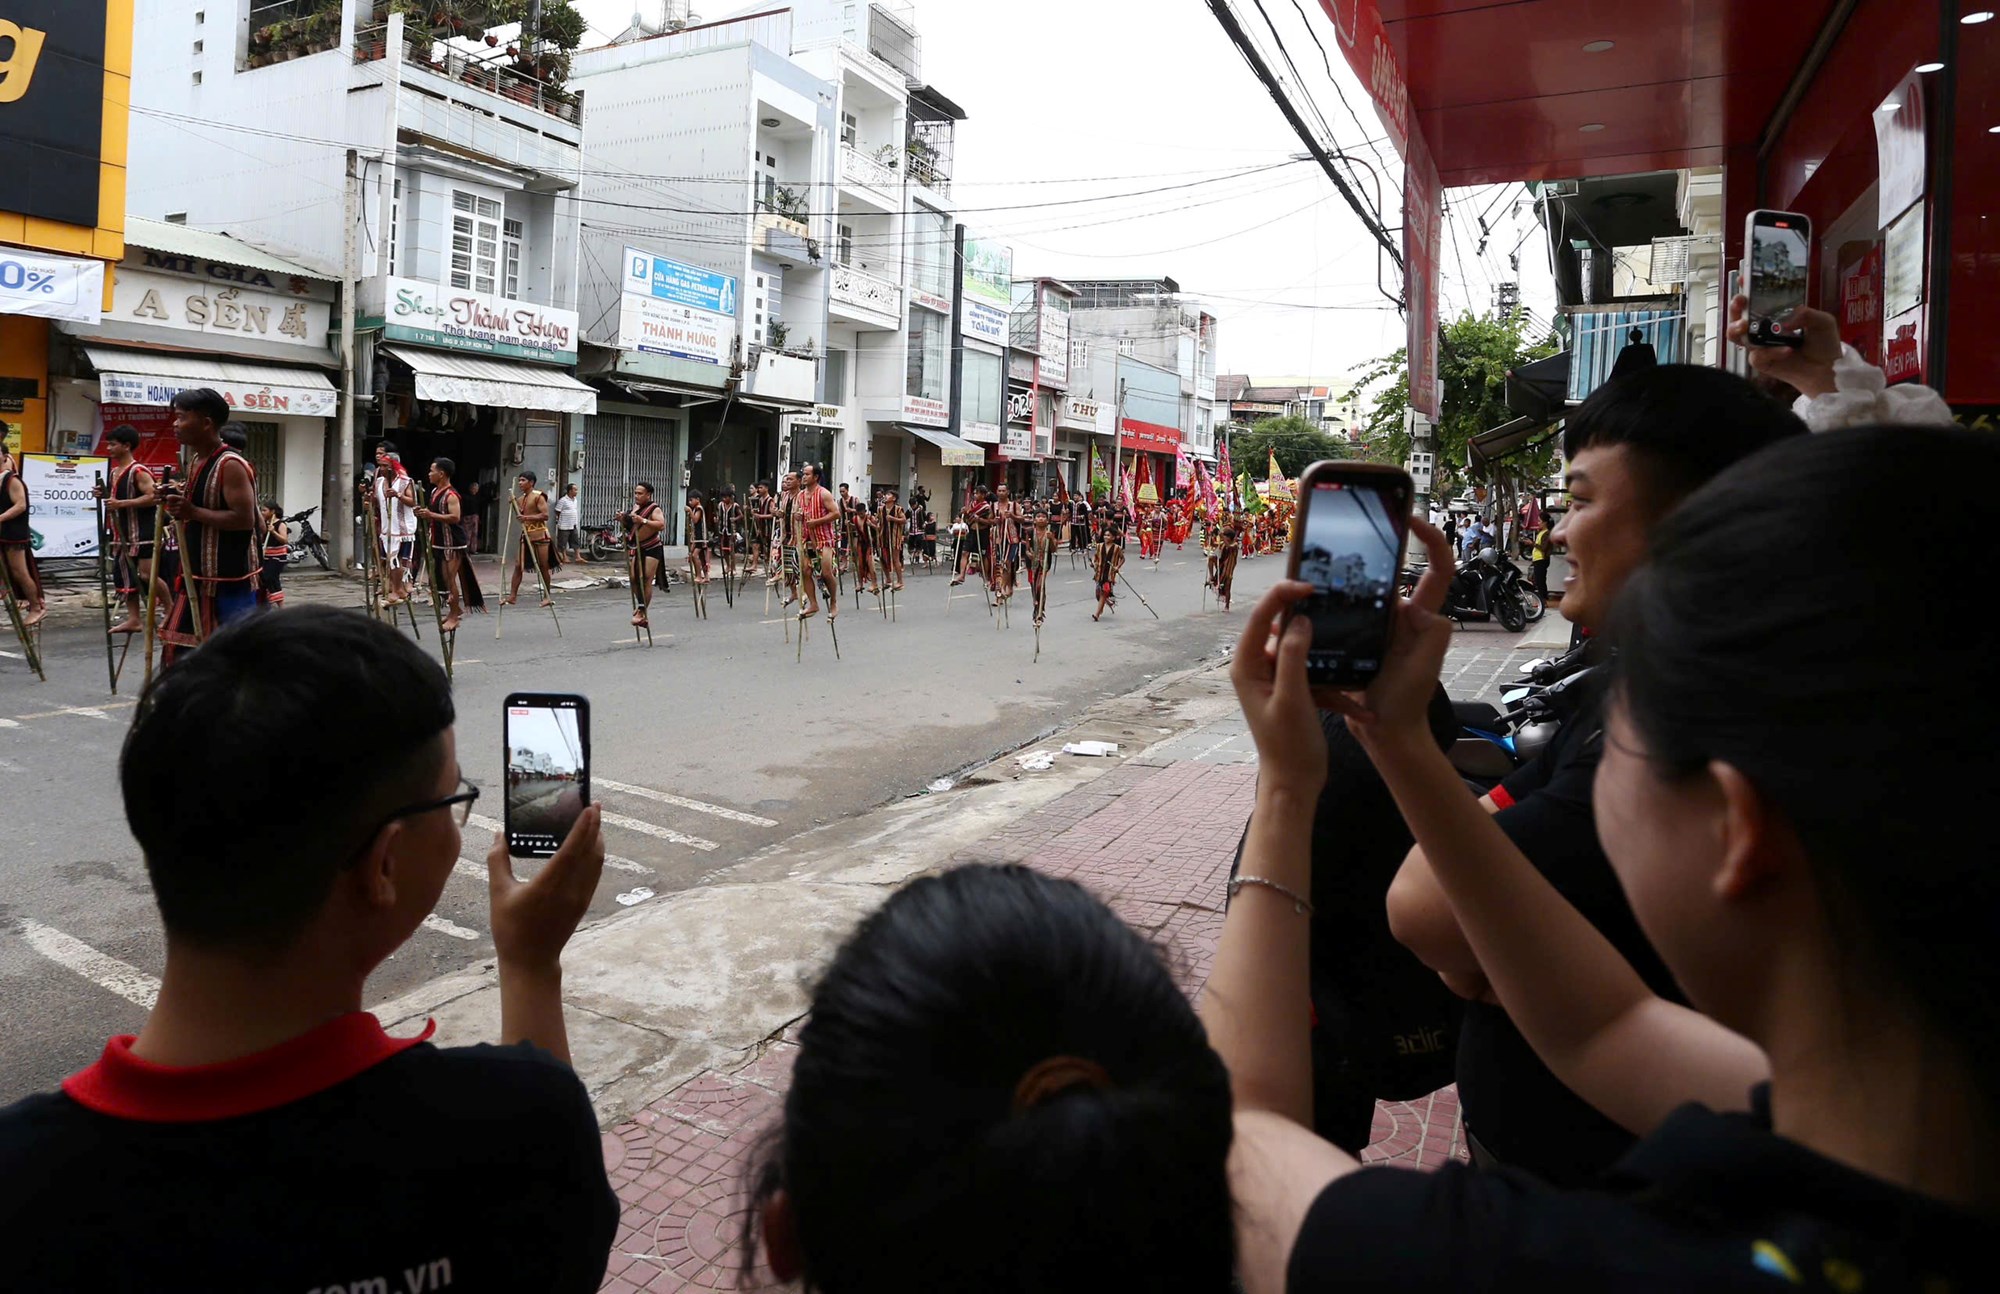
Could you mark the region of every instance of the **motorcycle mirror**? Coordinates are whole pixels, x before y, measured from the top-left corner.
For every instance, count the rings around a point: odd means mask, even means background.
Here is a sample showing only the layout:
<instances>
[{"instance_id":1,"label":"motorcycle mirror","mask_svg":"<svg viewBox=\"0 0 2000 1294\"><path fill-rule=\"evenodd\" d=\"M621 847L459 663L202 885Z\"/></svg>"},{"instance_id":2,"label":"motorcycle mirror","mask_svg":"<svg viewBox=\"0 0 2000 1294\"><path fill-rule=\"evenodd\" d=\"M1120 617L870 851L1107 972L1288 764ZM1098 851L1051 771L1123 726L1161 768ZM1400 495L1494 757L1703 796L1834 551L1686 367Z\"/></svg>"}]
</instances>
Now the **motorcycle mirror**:
<instances>
[{"instance_id":1,"label":"motorcycle mirror","mask_svg":"<svg viewBox=\"0 0 2000 1294\"><path fill-rule=\"evenodd\" d=\"M1519 674L1528 675L1550 663L1544 658L1537 658L1521 665L1518 670Z\"/></svg>"}]
</instances>

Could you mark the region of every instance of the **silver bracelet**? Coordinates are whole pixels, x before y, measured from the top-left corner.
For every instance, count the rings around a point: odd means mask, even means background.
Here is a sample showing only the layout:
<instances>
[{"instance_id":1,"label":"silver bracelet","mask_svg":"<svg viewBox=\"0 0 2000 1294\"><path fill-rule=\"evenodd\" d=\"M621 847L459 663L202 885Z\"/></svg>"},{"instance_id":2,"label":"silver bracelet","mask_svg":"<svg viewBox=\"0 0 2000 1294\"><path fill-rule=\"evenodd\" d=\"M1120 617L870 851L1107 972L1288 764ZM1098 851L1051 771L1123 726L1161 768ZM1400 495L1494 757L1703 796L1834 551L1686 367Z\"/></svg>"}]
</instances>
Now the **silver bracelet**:
<instances>
[{"instance_id":1,"label":"silver bracelet","mask_svg":"<svg viewBox=\"0 0 2000 1294\"><path fill-rule=\"evenodd\" d=\"M1292 900L1298 913L1309 916L1314 915L1314 908L1310 901L1291 889L1267 878L1250 875L1239 875L1230 881L1227 888L1228 896L1232 903L1244 885L1262 886Z\"/></svg>"}]
</instances>

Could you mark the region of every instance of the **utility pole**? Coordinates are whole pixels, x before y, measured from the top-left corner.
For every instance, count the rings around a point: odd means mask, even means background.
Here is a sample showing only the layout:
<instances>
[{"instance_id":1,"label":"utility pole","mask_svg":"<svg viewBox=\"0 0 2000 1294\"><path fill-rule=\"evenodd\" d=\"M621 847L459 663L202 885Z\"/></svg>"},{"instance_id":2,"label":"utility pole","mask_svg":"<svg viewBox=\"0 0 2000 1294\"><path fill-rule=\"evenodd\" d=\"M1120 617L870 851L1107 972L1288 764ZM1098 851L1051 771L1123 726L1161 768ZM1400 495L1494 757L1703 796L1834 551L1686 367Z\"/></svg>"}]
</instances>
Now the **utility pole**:
<instances>
[{"instance_id":1,"label":"utility pole","mask_svg":"<svg viewBox=\"0 0 2000 1294\"><path fill-rule=\"evenodd\" d=\"M342 402L337 434L334 523L332 538L338 570L346 571L358 555L355 548L355 526L354 455L356 384L355 329L359 250L357 233L360 205L359 150L347 149L343 210L343 245L340 336L342 376Z\"/></svg>"},{"instance_id":2,"label":"utility pole","mask_svg":"<svg viewBox=\"0 0 2000 1294\"><path fill-rule=\"evenodd\" d=\"M1114 423L1114 471L1111 484L1112 502L1122 520L1124 516L1122 490L1122 442L1126 400L1126 379L1120 378L1118 385L1118 398L1116 415Z\"/></svg>"}]
</instances>

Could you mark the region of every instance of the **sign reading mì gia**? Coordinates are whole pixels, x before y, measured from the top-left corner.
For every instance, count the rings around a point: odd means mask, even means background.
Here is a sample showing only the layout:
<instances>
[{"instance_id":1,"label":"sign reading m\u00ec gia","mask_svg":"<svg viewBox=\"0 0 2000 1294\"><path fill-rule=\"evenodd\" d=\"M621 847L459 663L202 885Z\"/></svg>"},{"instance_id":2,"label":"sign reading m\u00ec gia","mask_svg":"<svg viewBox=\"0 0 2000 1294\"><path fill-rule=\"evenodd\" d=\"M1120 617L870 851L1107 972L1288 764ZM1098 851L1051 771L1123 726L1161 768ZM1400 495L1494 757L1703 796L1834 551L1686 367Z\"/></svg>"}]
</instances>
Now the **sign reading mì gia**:
<instances>
[{"instance_id":1,"label":"sign reading m\u00ec gia","mask_svg":"<svg viewBox=\"0 0 2000 1294\"><path fill-rule=\"evenodd\" d=\"M385 340L407 342L498 357L568 365L576 361L579 317L576 312L399 278L389 278L382 322Z\"/></svg>"}]
</instances>

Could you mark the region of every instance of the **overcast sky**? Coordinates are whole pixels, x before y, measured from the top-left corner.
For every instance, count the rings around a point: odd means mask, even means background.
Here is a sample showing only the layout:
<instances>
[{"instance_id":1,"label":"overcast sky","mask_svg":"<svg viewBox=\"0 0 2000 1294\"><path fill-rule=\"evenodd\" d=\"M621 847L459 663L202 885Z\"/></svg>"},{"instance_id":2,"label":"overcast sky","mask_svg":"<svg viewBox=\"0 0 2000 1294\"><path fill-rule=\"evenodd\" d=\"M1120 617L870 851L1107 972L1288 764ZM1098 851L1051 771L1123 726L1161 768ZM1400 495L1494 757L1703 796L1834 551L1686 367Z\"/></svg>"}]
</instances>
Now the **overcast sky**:
<instances>
[{"instance_id":1,"label":"overcast sky","mask_svg":"<svg viewBox=\"0 0 2000 1294\"><path fill-rule=\"evenodd\" d=\"M1220 318L1220 372L1336 378L1403 343L1404 320L1376 289L1376 245L1315 163L1286 164L1303 146L1201 0L917 0L926 80L969 113L959 128L954 185L961 222L1014 246L1016 276L1172 278ZM1444 317L1486 308L1518 242L1524 302L1537 318L1547 320L1553 300L1545 243L1520 186L1451 192L1443 270ZM1308 93L1342 148L1388 164L1382 179L1386 224L1400 225L1400 162L1386 142L1365 143L1382 133L1372 105L1333 45L1330 26L1316 3L1265 3ZM661 0L578 0L599 41L623 29L636 9L656 22ZM696 14L711 19L742 10L741 2L696 3ZM1488 207L1493 235L1482 258L1475 217ZM1331 83L1306 23L1333 54ZM1286 78L1269 30L1253 31ZM1397 293L1396 271L1384 261L1382 283ZM1026 210L996 209L1052 201L1065 205ZM1341 106L1336 82L1361 124Z\"/></svg>"}]
</instances>

